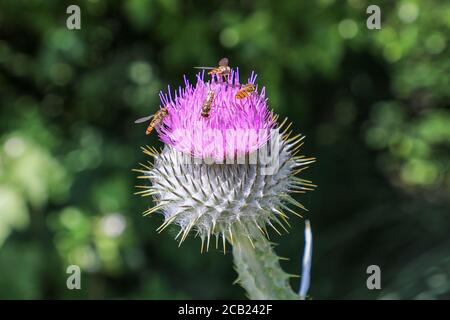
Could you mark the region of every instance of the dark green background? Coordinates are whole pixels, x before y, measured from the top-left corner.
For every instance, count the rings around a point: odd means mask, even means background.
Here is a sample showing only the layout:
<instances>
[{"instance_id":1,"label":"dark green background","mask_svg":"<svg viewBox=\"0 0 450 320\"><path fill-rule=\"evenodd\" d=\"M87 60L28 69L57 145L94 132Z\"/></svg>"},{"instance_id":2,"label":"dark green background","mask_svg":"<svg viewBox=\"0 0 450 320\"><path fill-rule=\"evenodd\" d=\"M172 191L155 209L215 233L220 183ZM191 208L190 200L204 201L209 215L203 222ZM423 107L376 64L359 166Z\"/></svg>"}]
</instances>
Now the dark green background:
<instances>
[{"instance_id":1,"label":"dark green background","mask_svg":"<svg viewBox=\"0 0 450 320\"><path fill-rule=\"evenodd\" d=\"M310 295L315 299L340 298L450 298L450 124L449 57L450 5L449 1L329 1L189 1L173 0L89 1L9 0L0 3L0 298L245 298L244 291L236 285L231 253L224 256L219 250L200 255L200 240L190 238L180 248L174 240L175 228L158 235L155 230L162 220L161 216L142 217L140 213L151 205L150 199L134 196L135 174L130 171L147 158L140 152L140 145L161 145L156 136L144 136L145 125L133 125L134 120L157 110L159 90L182 84L182 74L194 80L194 65L212 65L225 55L245 75L254 69L259 75L258 84L266 86L271 108L294 121L295 130L307 136L304 153L319 159L303 176L319 184L317 190L299 198L310 210L306 215L312 222L315 241ZM279 255L291 258L282 265L289 272L298 275L303 244L303 220L293 217L291 233L283 236L271 235ZM366 287L366 267L374 263L382 267L382 291L369 291ZM82 266L82 291L67 290L65 269L72 263ZM82 29L70 31L66 27L66 6L80 4ZM382 30L366 29L367 5L379 4L382 15ZM114 222L125 229L114 233Z\"/></svg>"}]
</instances>

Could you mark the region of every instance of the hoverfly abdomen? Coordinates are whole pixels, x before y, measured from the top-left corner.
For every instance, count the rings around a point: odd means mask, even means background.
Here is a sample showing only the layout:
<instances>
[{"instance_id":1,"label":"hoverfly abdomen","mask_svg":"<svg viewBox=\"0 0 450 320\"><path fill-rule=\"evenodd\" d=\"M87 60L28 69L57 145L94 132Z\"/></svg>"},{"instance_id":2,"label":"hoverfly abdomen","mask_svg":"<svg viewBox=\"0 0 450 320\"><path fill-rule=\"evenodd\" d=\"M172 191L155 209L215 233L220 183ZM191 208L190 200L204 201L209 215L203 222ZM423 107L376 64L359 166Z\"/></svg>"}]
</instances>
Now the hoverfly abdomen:
<instances>
[{"instance_id":1,"label":"hoverfly abdomen","mask_svg":"<svg viewBox=\"0 0 450 320\"><path fill-rule=\"evenodd\" d=\"M204 117L208 117L211 110L215 94L213 90L210 89L208 92L202 107L201 115Z\"/></svg>"},{"instance_id":2,"label":"hoverfly abdomen","mask_svg":"<svg viewBox=\"0 0 450 320\"><path fill-rule=\"evenodd\" d=\"M236 93L235 98L238 99L243 99L247 97L253 92L256 90L256 86L253 84L250 83L245 85Z\"/></svg>"}]
</instances>

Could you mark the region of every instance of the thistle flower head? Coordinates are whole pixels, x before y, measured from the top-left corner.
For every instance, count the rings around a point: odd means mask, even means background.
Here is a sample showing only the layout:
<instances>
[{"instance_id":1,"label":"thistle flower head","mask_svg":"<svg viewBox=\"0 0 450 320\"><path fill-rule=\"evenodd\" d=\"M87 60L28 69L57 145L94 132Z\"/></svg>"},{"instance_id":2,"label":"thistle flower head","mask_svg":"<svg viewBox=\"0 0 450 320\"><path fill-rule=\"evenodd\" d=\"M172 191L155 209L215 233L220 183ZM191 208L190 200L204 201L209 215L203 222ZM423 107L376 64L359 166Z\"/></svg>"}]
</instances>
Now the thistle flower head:
<instances>
[{"instance_id":1,"label":"thistle flower head","mask_svg":"<svg viewBox=\"0 0 450 320\"><path fill-rule=\"evenodd\" d=\"M274 122L268 108L265 96L265 88L259 89L244 99L237 99L235 96L242 86L239 79L239 70L231 72L230 76L225 80L220 76L214 76L210 81L206 81L204 72L197 74L197 81L194 86L184 77L185 87L177 90L173 96L169 88L168 94L160 93L161 103L169 109L169 114L165 120L163 125L158 128L160 139L165 143L172 146L177 150L201 158L210 158L217 161L240 154L244 154L258 150L267 140L269 136L269 130L273 128ZM207 117L202 116L202 109L209 91L213 94L211 109ZM246 84L256 84L256 74L252 73ZM233 143L244 135L247 139L240 139L241 143Z\"/></svg>"},{"instance_id":2,"label":"thistle flower head","mask_svg":"<svg viewBox=\"0 0 450 320\"><path fill-rule=\"evenodd\" d=\"M304 138L301 134L293 136L287 121L277 124L278 117L269 111L264 87L253 92L243 99L237 99L236 94L241 88L238 72L233 71L226 81L216 77L206 82L203 74L197 75L197 82L194 87L185 78L185 87L178 89L176 93L160 94L162 104L168 108L168 115L161 126L157 127L160 139L166 144L160 153L153 147L142 148L146 154L152 156L154 160L142 165L140 177L149 183L139 186L139 194L153 196L156 205L144 213L149 214L160 210L164 216L164 223L159 227L160 232L172 223L181 228L176 238L182 243L192 229L202 240L208 249L211 236L222 239L224 246L227 239L232 243L234 232L256 227L263 233L267 233L266 227L270 226L278 232L288 224L288 212L296 214L295 207L305 209L300 203L291 196L291 192L302 193L315 187L311 182L294 176L315 160L297 154ZM216 93L208 117L201 116L203 105L210 89ZM252 73L248 82L256 85L256 76Z\"/></svg>"}]
</instances>

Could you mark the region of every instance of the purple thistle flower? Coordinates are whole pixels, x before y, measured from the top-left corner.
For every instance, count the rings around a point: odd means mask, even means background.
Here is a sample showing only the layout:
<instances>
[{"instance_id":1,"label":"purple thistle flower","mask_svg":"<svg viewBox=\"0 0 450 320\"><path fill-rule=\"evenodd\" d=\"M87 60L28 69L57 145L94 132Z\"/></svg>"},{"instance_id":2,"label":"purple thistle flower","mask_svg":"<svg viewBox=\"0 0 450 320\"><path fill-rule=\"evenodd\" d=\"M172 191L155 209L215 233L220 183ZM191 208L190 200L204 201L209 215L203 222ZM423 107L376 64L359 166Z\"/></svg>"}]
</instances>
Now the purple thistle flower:
<instances>
[{"instance_id":1,"label":"purple thistle flower","mask_svg":"<svg viewBox=\"0 0 450 320\"><path fill-rule=\"evenodd\" d=\"M247 154L257 150L266 143L275 124L272 112L269 111L264 87L252 93L244 99L236 99L236 94L242 86L239 79L239 70L233 71L226 81L220 76L213 76L210 81L205 81L203 72L197 74L197 82L193 86L184 76L185 88L176 90L173 97L169 86L167 94L160 93L160 98L163 105L168 108L169 115L165 118L163 124L157 128L161 140L165 143L172 146L178 151L203 159L212 159L220 163L225 159ZM203 105L210 89L215 93L208 117L201 116ZM246 83L256 84L257 75L253 72Z\"/></svg>"}]
</instances>

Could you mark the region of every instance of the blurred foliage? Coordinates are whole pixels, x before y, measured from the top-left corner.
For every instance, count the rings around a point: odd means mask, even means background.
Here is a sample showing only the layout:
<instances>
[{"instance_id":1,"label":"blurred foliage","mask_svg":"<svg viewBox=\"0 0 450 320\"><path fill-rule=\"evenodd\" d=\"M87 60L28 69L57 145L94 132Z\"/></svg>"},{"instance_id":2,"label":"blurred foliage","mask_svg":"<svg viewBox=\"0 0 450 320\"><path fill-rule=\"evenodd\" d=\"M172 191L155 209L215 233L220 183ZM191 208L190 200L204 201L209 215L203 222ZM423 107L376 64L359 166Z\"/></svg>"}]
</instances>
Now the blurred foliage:
<instances>
[{"instance_id":1,"label":"blurred foliage","mask_svg":"<svg viewBox=\"0 0 450 320\"><path fill-rule=\"evenodd\" d=\"M143 218L140 213L151 205L150 200L133 196L136 179L131 169L145 159L139 148L142 144L159 145L156 136L145 136L143 126L135 126L132 120L157 110L159 89L181 85L183 73L193 80L195 65L213 65L224 55L245 74L256 69L259 83L266 85L270 103L277 112L293 120L295 129L307 135L305 153L319 158L306 175L320 186L316 191L301 198L310 211L315 238L311 295L315 298L450 298L450 166L450 61L448 37L450 33L450 3L443 1L376 1L382 12L382 30L366 29L366 7L373 2L359 0L337 1L219 1L167 0L91 1L5 0L0 6L0 298L244 298L244 291L232 283L235 278L230 253L224 256L217 250L200 256L198 239L187 241L180 249L173 239L175 229L158 235L155 231L162 217ZM290 273L299 273L303 223L292 218L293 231L284 237L273 236L279 255L292 258L283 265ZM366 267L372 263L382 267L382 291L369 291L366 287ZM65 269L72 263L82 267L82 290L67 290ZM65 25L67 5L76 3L81 7L82 30L68 30Z\"/></svg>"}]
</instances>

